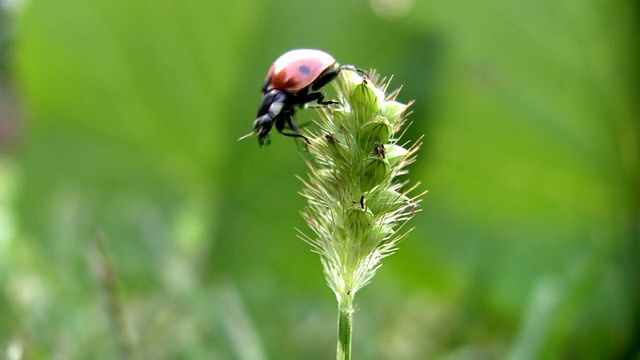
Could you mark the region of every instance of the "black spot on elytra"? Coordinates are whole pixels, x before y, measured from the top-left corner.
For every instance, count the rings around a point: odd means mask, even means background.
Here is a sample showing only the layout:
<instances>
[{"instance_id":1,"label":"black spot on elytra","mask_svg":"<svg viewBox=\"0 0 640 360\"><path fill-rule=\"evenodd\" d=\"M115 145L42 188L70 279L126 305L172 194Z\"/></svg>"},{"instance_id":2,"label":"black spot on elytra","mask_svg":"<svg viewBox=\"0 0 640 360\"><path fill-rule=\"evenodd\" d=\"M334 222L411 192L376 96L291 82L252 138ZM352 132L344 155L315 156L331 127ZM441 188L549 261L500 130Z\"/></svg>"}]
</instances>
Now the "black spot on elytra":
<instances>
[{"instance_id":1,"label":"black spot on elytra","mask_svg":"<svg viewBox=\"0 0 640 360\"><path fill-rule=\"evenodd\" d=\"M304 75L309 75L311 71L311 69L306 65L300 65L298 69L300 72L306 74Z\"/></svg>"}]
</instances>

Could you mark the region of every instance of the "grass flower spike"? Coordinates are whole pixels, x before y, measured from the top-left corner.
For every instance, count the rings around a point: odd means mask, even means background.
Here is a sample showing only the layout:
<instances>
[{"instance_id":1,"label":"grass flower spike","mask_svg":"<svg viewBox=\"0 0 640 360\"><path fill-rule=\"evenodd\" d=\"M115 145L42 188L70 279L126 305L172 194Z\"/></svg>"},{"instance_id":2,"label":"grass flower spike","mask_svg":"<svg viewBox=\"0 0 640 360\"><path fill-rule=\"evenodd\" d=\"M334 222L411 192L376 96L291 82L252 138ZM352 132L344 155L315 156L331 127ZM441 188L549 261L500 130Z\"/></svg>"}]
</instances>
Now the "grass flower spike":
<instances>
[{"instance_id":1,"label":"grass flower spike","mask_svg":"<svg viewBox=\"0 0 640 360\"><path fill-rule=\"evenodd\" d=\"M415 154L421 144L419 140L411 145L400 142L409 104L403 104L396 101L398 90L385 95L389 83L384 81L377 84L377 74L362 77L356 71L344 70L333 84L337 93L339 105L320 108L320 119L316 131L308 131L305 135L309 140L308 150L312 159L308 163L310 174L301 193L309 201L302 214L315 235L301 234L301 238L313 246L314 251L320 255L328 285L335 293L339 306L338 329L338 359L351 359L351 339L354 297L357 291L369 283L381 265L381 260L395 251L399 242L407 235L410 229L403 229L406 222L415 214L421 194L409 196L416 186L406 189L406 181L399 181L398 177L407 173L406 167L415 160Z\"/></svg>"}]
</instances>

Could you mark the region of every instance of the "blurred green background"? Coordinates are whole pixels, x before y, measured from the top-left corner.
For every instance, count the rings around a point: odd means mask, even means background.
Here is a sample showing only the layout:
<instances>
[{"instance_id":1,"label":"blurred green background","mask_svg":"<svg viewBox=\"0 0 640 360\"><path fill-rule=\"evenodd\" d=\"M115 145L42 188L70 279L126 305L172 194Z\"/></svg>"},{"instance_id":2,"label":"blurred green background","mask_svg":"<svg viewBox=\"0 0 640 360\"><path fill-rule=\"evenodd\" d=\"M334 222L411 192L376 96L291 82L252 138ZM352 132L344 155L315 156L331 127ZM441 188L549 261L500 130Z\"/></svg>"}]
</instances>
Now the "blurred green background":
<instances>
[{"instance_id":1,"label":"blurred green background","mask_svg":"<svg viewBox=\"0 0 640 360\"><path fill-rule=\"evenodd\" d=\"M640 359L640 145L639 5L636 1L601 0L579 1L507 1L379 0L308 2L276 0L36 1L0 0L0 357L12 359L114 359L331 359L335 352L336 303L323 278L320 260L296 235L295 228L307 229L299 213L305 203L297 193L306 169L294 142L276 134L270 147L259 148L255 140L235 141L250 130L260 101L259 88L272 61L288 49L307 47L324 49L341 61L395 76L391 87L403 85L400 101L416 100L407 139L427 137L408 178L429 191L412 225L417 228L356 298L354 359ZM299 113L299 123L314 118L313 110Z\"/></svg>"}]
</instances>

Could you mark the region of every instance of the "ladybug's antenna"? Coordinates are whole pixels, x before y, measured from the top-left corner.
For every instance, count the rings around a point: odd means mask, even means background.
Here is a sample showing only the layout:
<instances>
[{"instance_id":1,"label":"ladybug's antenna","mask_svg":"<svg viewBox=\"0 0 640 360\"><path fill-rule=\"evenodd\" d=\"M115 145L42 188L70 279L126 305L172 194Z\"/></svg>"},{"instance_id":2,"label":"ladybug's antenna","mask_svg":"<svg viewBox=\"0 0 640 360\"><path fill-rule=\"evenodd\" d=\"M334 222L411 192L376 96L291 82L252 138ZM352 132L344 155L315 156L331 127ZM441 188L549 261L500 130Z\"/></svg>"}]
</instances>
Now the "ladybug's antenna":
<instances>
[{"instance_id":1,"label":"ladybug's antenna","mask_svg":"<svg viewBox=\"0 0 640 360\"><path fill-rule=\"evenodd\" d=\"M237 141L240 141L255 135L255 132L250 132L252 133L249 133L240 137Z\"/></svg>"}]
</instances>

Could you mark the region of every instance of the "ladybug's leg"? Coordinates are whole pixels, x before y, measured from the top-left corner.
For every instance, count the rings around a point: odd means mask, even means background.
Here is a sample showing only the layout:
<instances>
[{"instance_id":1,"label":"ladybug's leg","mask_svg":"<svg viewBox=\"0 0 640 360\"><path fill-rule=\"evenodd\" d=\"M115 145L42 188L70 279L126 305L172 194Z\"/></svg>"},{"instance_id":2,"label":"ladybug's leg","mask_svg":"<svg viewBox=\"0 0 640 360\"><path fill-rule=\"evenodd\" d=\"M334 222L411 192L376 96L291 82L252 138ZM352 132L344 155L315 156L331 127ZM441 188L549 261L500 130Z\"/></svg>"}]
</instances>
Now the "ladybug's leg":
<instances>
[{"instance_id":1,"label":"ladybug's leg","mask_svg":"<svg viewBox=\"0 0 640 360\"><path fill-rule=\"evenodd\" d=\"M299 95L300 98L299 103L305 104L311 102L316 101L317 104L322 105L330 105L339 104L339 102L334 100L331 100L325 101L324 98L326 94L323 92L314 92L306 94L302 95Z\"/></svg>"},{"instance_id":2,"label":"ladybug's leg","mask_svg":"<svg viewBox=\"0 0 640 360\"><path fill-rule=\"evenodd\" d=\"M303 135L298 133L298 128L293 120L293 112L289 112L285 114L282 114L276 119L275 126L278 131L283 135L291 137L301 138L308 144L310 143L309 139ZM285 132L285 125L289 127L293 132Z\"/></svg>"},{"instance_id":3,"label":"ladybug's leg","mask_svg":"<svg viewBox=\"0 0 640 360\"><path fill-rule=\"evenodd\" d=\"M358 68L352 65L347 65L349 64L340 66L339 70L341 71L344 70L352 71L357 73L362 76L367 76L368 74L365 70Z\"/></svg>"},{"instance_id":4,"label":"ladybug's leg","mask_svg":"<svg viewBox=\"0 0 640 360\"><path fill-rule=\"evenodd\" d=\"M357 68L352 65L343 65L333 69L319 76L313 83L310 88L310 89L314 91L318 90L336 78L342 70L346 70L355 72L363 76L367 74L364 70Z\"/></svg>"},{"instance_id":5,"label":"ladybug's leg","mask_svg":"<svg viewBox=\"0 0 640 360\"><path fill-rule=\"evenodd\" d=\"M319 89L321 88L333 80L337 77L340 71L340 67L336 69L332 70L325 73L321 75L315 80L314 81L310 88L314 91Z\"/></svg>"}]
</instances>

